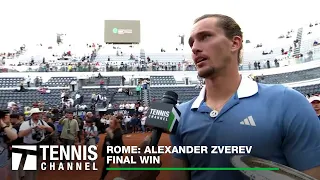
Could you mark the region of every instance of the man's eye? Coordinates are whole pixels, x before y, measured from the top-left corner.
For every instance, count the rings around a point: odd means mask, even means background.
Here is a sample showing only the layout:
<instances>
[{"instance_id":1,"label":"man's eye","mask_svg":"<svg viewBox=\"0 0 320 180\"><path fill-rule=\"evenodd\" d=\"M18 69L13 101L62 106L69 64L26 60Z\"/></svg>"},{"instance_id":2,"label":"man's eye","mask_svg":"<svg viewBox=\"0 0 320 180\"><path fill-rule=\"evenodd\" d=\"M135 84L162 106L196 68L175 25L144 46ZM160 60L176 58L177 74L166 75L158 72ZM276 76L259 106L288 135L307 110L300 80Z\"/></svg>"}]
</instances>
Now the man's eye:
<instances>
[{"instance_id":1,"label":"man's eye","mask_svg":"<svg viewBox=\"0 0 320 180\"><path fill-rule=\"evenodd\" d=\"M212 36L210 35L203 35L201 38L201 40L205 40L210 37Z\"/></svg>"}]
</instances>

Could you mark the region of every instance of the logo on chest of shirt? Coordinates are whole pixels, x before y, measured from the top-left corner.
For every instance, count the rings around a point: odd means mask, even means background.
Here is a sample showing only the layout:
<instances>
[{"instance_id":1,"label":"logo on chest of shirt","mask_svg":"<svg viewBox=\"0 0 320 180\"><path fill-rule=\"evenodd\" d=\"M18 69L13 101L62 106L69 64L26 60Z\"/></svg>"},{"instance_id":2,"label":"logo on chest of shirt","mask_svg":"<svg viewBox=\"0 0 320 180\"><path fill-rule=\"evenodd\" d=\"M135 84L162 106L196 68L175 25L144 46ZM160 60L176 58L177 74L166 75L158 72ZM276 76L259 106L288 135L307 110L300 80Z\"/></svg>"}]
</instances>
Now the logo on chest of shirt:
<instances>
[{"instance_id":1,"label":"logo on chest of shirt","mask_svg":"<svg viewBox=\"0 0 320 180\"><path fill-rule=\"evenodd\" d=\"M251 126L255 127L256 125L256 124L252 116L248 116L248 117L244 119L244 120L239 123L242 125Z\"/></svg>"}]
</instances>

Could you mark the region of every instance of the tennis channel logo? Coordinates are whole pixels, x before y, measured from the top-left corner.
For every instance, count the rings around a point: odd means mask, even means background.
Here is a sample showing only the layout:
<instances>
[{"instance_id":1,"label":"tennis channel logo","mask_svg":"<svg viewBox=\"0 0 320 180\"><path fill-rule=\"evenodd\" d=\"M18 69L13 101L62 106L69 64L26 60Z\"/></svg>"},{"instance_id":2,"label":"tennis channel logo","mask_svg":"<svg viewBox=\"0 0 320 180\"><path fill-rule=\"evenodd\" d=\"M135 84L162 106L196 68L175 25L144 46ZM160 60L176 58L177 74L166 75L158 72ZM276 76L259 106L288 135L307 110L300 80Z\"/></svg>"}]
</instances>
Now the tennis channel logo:
<instances>
[{"instance_id":1,"label":"tennis channel logo","mask_svg":"<svg viewBox=\"0 0 320 180\"><path fill-rule=\"evenodd\" d=\"M57 170L61 171L68 170L82 171L83 170L87 171L94 170L98 170L96 167L96 161L98 157L97 150L97 146L93 145L87 146L82 146L70 145L66 146L52 145L12 145L12 170L18 170L21 163L24 162L23 166L23 170L29 170L33 171L38 170ZM25 157L22 156L25 154Z\"/></svg>"}]
</instances>

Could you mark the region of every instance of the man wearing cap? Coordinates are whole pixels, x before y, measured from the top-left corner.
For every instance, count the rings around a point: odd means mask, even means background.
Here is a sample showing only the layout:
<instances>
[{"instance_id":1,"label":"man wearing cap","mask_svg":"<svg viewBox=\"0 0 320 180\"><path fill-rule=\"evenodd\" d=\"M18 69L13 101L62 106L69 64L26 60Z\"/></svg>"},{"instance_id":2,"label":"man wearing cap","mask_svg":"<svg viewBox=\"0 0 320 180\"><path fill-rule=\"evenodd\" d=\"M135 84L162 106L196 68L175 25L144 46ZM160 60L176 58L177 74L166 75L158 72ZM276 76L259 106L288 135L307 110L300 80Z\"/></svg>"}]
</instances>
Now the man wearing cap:
<instances>
[{"instance_id":1,"label":"man wearing cap","mask_svg":"<svg viewBox=\"0 0 320 180\"><path fill-rule=\"evenodd\" d=\"M316 112L317 116L318 114L319 121L320 119L320 97L318 96L313 96L308 99L309 101L312 105L312 106Z\"/></svg>"},{"instance_id":2,"label":"man wearing cap","mask_svg":"<svg viewBox=\"0 0 320 180\"><path fill-rule=\"evenodd\" d=\"M79 131L79 126L77 120L73 119L73 111L71 110L66 110L66 112L65 117L59 120L59 124L63 126L61 134L62 145L65 146L74 145L76 140L77 135ZM64 162L63 160L62 162Z\"/></svg>"},{"instance_id":3,"label":"man wearing cap","mask_svg":"<svg viewBox=\"0 0 320 180\"><path fill-rule=\"evenodd\" d=\"M45 138L45 132L52 132L53 130L46 122L40 119L40 114L43 112L38 109L40 108L32 108L29 113L31 117L31 119L22 123L19 130L19 137L23 137L23 143L29 145L40 145ZM36 180L37 176L37 171L25 171L25 180ZM38 154L38 167L40 164L41 154ZM24 157L22 161L26 160L24 159Z\"/></svg>"},{"instance_id":4,"label":"man wearing cap","mask_svg":"<svg viewBox=\"0 0 320 180\"><path fill-rule=\"evenodd\" d=\"M8 153L8 142L14 140L18 138L17 134L12 128L10 122L10 116L9 111L4 111L0 110L0 180L6 180L9 172L8 171L9 158Z\"/></svg>"}]
</instances>

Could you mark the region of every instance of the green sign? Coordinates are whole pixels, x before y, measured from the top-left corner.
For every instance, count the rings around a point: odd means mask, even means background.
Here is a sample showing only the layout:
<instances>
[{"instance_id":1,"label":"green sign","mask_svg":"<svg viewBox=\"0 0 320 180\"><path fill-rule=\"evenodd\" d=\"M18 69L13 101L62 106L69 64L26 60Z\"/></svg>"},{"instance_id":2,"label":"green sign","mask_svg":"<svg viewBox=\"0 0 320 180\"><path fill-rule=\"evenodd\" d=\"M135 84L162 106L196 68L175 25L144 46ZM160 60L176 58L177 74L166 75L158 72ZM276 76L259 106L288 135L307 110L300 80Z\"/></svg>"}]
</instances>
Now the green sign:
<instances>
[{"instance_id":1,"label":"green sign","mask_svg":"<svg viewBox=\"0 0 320 180\"><path fill-rule=\"evenodd\" d=\"M118 32L118 28L113 28L113 33L117 34Z\"/></svg>"}]
</instances>

